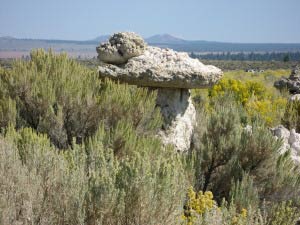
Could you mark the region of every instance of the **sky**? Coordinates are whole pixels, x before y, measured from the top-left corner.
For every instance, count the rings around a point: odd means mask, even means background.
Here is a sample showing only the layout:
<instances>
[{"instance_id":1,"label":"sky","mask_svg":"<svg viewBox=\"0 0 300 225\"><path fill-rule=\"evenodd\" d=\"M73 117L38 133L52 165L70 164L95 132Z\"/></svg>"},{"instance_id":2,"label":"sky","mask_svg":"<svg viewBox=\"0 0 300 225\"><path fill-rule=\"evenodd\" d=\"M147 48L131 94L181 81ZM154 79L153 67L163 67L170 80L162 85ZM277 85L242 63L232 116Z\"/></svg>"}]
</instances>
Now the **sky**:
<instances>
[{"instance_id":1,"label":"sky","mask_svg":"<svg viewBox=\"0 0 300 225\"><path fill-rule=\"evenodd\" d=\"M230 42L263 43L300 43L300 0L181 0L82 0L0 0L0 36L11 36L20 38L56 39L79 40L89 40L101 35L110 34L120 31L133 31L147 37L157 34L167 33L188 40L200 40Z\"/></svg>"}]
</instances>

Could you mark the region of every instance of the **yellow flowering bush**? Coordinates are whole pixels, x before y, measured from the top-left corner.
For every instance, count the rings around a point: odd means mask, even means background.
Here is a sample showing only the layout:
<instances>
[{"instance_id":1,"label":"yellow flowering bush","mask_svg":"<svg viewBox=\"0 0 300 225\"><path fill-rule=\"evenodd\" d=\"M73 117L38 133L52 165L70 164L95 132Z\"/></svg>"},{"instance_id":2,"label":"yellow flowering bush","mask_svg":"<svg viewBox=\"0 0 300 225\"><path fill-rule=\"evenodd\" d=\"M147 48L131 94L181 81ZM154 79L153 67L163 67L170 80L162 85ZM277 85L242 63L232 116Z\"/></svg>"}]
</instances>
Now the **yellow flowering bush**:
<instances>
[{"instance_id":1,"label":"yellow flowering bush","mask_svg":"<svg viewBox=\"0 0 300 225\"><path fill-rule=\"evenodd\" d=\"M215 205L215 201L213 200L213 196L212 192L208 191L203 193L204 192L200 191L197 193L196 194L192 188L190 188L188 192L189 201L188 203L190 208L194 210L199 214L203 214L205 211L210 209Z\"/></svg>"},{"instance_id":2,"label":"yellow flowering bush","mask_svg":"<svg viewBox=\"0 0 300 225\"><path fill-rule=\"evenodd\" d=\"M218 207L213 195L211 191L201 192L203 191L195 192L193 187L189 187L187 194L187 199L186 203L184 207L184 214L182 215L183 223L187 225L202 224L211 224L212 221L216 222L219 221L219 222L223 221L224 224L233 225L237 225L246 224L247 219L248 217L248 213L247 209L243 208L239 212L234 204L232 205L227 205L227 203L219 207Z\"/></svg>"},{"instance_id":3,"label":"yellow flowering bush","mask_svg":"<svg viewBox=\"0 0 300 225\"><path fill-rule=\"evenodd\" d=\"M238 225L245 221L245 220L247 217L247 209L243 208L240 213L240 214L235 215L232 219L231 225Z\"/></svg>"},{"instance_id":4,"label":"yellow flowering bush","mask_svg":"<svg viewBox=\"0 0 300 225\"><path fill-rule=\"evenodd\" d=\"M289 225L298 224L297 220L298 221L300 217L300 213L298 208L294 206L293 207L292 201L283 201L283 202L276 204L274 204L271 208L269 214L268 212L267 224L270 225L280 225L287 224Z\"/></svg>"},{"instance_id":5,"label":"yellow flowering bush","mask_svg":"<svg viewBox=\"0 0 300 225\"><path fill-rule=\"evenodd\" d=\"M243 208L241 211L241 214L240 215L244 218L248 217L247 216L247 209Z\"/></svg>"},{"instance_id":6,"label":"yellow flowering bush","mask_svg":"<svg viewBox=\"0 0 300 225\"><path fill-rule=\"evenodd\" d=\"M266 89L262 83L257 82L253 81L249 81L243 82L239 80L231 79L226 79L226 78L221 80L218 84L214 85L209 91L209 96L213 97L215 96L224 94L226 92L231 92L235 95L236 100L244 105L249 101L251 97L255 96L256 98L260 100L265 98L266 96Z\"/></svg>"},{"instance_id":7,"label":"yellow flowering bush","mask_svg":"<svg viewBox=\"0 0 300 225\"><path fill-rule=\"evenodd\" d=\"M245 107L250 117L257 115L266 122L267 126L272 126L281 121L281 118L284 113L287 102L287 99L282 97L277 97L279 98L273 99L256 100L250 101L248 102Z\"/></svg>"},{"instance_id":8,"label":"yellow flowering bush","mask_svg":"<svg viewBox=\"0 0 300 225\"><path fill-rule=\"evenodd\" d=\"M235 79L243 81L251 81L255 82L262 83L267 87L273 87L274 82L280 78L284 76L284 77L288 77L290 74L290 69L278 69L274 70L265 70L264 72L258 73L251 73L240 70L228 71L224 72L224 77L230 79Z\"/></svg>"},{"instance_id":9,"label":"yellow flowering bush","mask_svg":"<svg viewBox=\"0 0 300 225\"><path fill-rule=\"evenodd\" d=\"M212 192L208 191L204 192L200 191L197 194L193 189L193 187L189 187L187 195L188 199L184 208L184 213L183 218L187 223L188 225L192 225L194 220L197 216L201 216L201 215L215 207L216 207L216 203L213 199L213 195Z\"/></svg>"},{"instance_id":10,"label":"yellow flowering bush","mask_svg":"<svg viewBox=\"0 0 300 225\"><path fill-rule=\"evenodd\" d=\"M223 95L227 92L231 92L237 102L242 104L245 108L250 118L257 115L266 122L267 125L270 126L276 125L284 113L284 109L288 101L283 97L276 94L275 90L266 87L263 83L256 81L248 80L246 81L224 78L217 84L212 87L209 91L209 96L214 97L219 95Z\"/></svg>"}]
</instances>

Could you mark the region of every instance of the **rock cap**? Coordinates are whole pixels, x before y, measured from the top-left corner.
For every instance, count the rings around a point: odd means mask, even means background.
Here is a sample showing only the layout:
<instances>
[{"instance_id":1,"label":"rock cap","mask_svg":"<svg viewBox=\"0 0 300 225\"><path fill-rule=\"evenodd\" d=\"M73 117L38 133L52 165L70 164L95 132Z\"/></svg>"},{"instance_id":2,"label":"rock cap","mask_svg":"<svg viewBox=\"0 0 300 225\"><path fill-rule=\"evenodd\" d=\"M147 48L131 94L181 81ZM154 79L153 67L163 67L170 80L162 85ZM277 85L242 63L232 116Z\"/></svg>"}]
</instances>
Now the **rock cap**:
<instances>
[{"instance_id":1,"label":"rock cap","mask_svg":"<svg viewBox=\"0 0 300 225\"><path fill-rule=\"evenodd\" d=\"M143 54L129 59L126 64L120 65L114 65L106 63L102 63L98 68L100 77L108 77L114 80L140 86L150 87L173 88L193 89L194 88L205 88L214 84L222 77L223 73L219 68L209 65L205 65L197 59L191 59L187 53L177 52L170 49L160 49L162 48L148 46Z\"/></svg>"}]
</instances>

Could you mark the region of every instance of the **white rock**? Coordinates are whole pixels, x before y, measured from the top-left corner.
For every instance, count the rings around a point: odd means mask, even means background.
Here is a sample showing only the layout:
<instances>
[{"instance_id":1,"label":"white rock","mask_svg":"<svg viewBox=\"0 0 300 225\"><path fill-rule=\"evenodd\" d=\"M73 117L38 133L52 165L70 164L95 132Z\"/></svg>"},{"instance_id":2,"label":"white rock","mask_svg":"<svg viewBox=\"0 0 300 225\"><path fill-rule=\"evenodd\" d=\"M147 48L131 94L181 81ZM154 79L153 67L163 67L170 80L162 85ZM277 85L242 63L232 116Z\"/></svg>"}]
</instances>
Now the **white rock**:
<instances>
[{"instance_id":1,"label":"white rock","mask_svg":"<svg viewBox=\"0 0 300 225\"><path fill-rule=\"evenodd\" d=\"M295 129L293 129L290 131L289 131L281 125L280 125L276 127L271 129L271 130L273 134L276 139L281 138L283 142L281 147L280 149L280 153L282 154L289 150L291 150L291 158L294 162L296 165L300 165L300 134L296 133Z\"/></svg>"},{"instance_id":2,"label":"white rock","mask_svg":"<svg viewBox=\"0 0 300 225\"><path fill-rule=\"evenodd\" d=\"M300 143L300 134L296 133L295 129L292 129L290 133L290 138L289 136L288 142L291 146L292 145L296 142Z\"/></svg>"},{"instance_id":3,"label":"white rock","mask_svg":"<svg viewBox=\"0 0 300 225\"><path fill-rule=\"evenodd\" d=\"M271 129L272 132L275 137L276 135L276 137L284 139L284 142L288 142L290 135L290 131L283 126L284 125L280 125L276 127Z\"/></svg>"},{"instance_id":4,"label":"white rock","mask_svg":"<svg viewBox=\"0 0 300 225\"><path fill-rule=\"evenodd\" d=\"M245 128L244 126L244 130L249 133L252 134L253 129L252 126L247 124Z\"/></svg>"},{"instance_id":5,"label":"white rock","mask_svg":"<svg viewBox=\"0 0 300 225\"><path fill-rule=\"evenodd\" d=\"M291 146L292 149L295 150L296 153L300 155L300 143L298 142L294 142Z\"/></svg>"},{"instance_id":6,"label":"white rock","mask_svg":"<svg viewBox=\"0 0 300 225\"><path fill-rule=\"evenodd\" d=\"M96 48L98 55L98 59L103 62L107 63L116 64L121 64L126 63L129 59L133 57L138 56L144 53L146 47L146 43L144 42L143 38L136 34L132 32L119 32L121 33L117 33L110 37L109 42L105 43L103 43L98 47Z\"/></svg>"},{"instance_id":7,"label":"white rock","mask_svg":"<svg viewBox=\"0 0 300 225\"><path fill-rule=\"evenodd\" d=\"M300 156L296 155L291 155L292 160L294 161L295 165L300 166Z\"/></svg>"},{"instance_id":8,"label":"white rock","mask_svg":"<svg viewBox=\"0 0 300 225\"><path fill-rule=\"evenodd\" d=\"M129 59L127 63L121 66L119 66L108 64L103 64L98 67L99 75L103 77L108 77L114 80L119 80L119 81L141 86L154 87L183 88L187 89L198 88L206 88L216 83L223 75L222 71L217 67L209 65L205 65L198 60L190 58L187 53L178 52L168 49L161 49L157 47L152 47L150 45L142 55Z\"/></svg>"},{"instance_id":9,"label":"white rock","mask_svg":"<svg viewBox=\"0 0 300 225\"><path fill-rule=\"evenodd\" d=\"M294 101L298 100L299 102L300 98L300 94L294 94L296 95L291 95L289 99L291 100L289 101Z\"/></svg>"},{"instance_id":10,"label":"white rock","mask_svg":"<svg viewBox=\"0 0 300 225\"><path fill-rule=\"evenodd\" d=\"M283 142L282 145L279 150L280 154L284 154L285 153L292 148L290 146L287 142Z\"/></svg>"},{"instance_id":11,"label":"white rock","mask_svg":"<svg viewBox=\"0 0 300 225\"><path fill-rule=\"evenodd\" d=\"M177 151L187 151L190 147L193 132L196 119L196 111L191 99L189 90L185 89L178 90L178 89L159 88L158 90L157 105L161 108L161 112L165 121L164 122L164 127L161 131L159 135L160 135L164 144L173 144Z\"/></svg>"}]
</instances>

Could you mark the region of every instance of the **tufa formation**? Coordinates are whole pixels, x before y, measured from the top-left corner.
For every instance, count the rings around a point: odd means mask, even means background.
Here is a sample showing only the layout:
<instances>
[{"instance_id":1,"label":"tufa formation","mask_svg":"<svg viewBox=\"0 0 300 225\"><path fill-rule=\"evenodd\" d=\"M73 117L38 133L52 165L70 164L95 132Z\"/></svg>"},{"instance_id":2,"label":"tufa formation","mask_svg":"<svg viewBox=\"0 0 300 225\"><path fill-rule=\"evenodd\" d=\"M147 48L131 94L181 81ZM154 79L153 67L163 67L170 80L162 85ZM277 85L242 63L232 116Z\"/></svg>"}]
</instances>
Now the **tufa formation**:
<instances>
[{"instance_id":1,"label":"tufa formation","mask_svg":"<svg viewBox=\"0 0 300 225\"><path fill-rule=\"evenodd\" d=\"M221 78L223 74L221 70L215 66L205 65L198 60L190 58L187 53L182 53L174 51L170 49L162 49L157 47L147 46L143 39L136 34L129 32L114 33L108 43L104 43L97 47L98 57L101 63L98 68L99 76L103 78L107 77L113 80L143 87L147 87L148 89L157 91L157 98L156 103L160 110L164 119L164 123L159 135L164 144L172 144L179 151L185 151L190 148L196 117L196 113L195 108L192 102L189 89L200 88L206 88L214 84Z\"/></svg>"}]
</instances>

